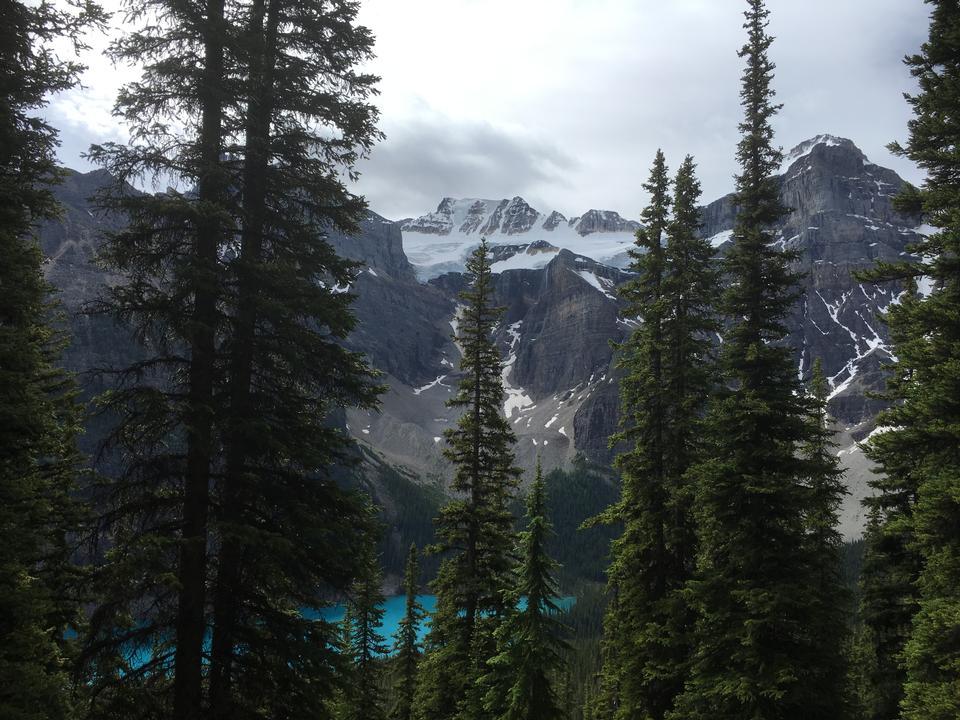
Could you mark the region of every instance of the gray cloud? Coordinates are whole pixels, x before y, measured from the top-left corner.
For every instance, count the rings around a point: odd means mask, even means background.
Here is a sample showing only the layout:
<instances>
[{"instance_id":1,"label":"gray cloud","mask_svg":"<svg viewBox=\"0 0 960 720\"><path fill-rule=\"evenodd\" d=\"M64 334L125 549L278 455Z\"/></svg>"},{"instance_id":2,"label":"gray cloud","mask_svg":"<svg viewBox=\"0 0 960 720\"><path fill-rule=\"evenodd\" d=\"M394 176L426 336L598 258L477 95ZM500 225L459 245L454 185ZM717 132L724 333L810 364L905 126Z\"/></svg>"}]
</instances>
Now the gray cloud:
<instances>
[{"instance_id":1,"label":"gray cloud","mask_svg":"<svg viewBox=\"0 0 960 720\"><path fill-rule=\"evenodd\" d=\"M360 17L376 35L378 56L369 69L382 76L379 104L387 137L361 165L363 175L357 189L369 197L371 207L389 217L417 215L432 209L443 195L501 198L519 194L540 209L578 214L592 207L613 209L635 218L645 201L641 187L656 149L663 148L673 169L687 152L696 156L706 202L732 190L740 110L738 92L742 62L735 53L743 43L743 0L406 0L363 0ZM784 108L775 121L776 141L787 150L803 140L824 132L851 138L875 162L891 167L912 182L923 176L909 161L891 156L884 145L905 137L910 111L901 94L915 88L901 57L917 50L927 33L929 6L921 0L768 0L775 43L770 54L777 65L774 87ZM85 88L54 100L49 116L63 131L62 161L74 167L84 167L77 155L91 143L124 134L108 112L118 83L129 76L92 54Z\"/></svg>"},{"instance_id":2,"label":"gray cloud","mask_svg":"<svg viewBox=\"0 0 960 720\"><path fill-rule=\"evenodd\" d=\"M373 150L370 158L361 165L362 176L357 189L367 195L375 211L392 218L419 215L433 208L443 196L490 198L497 199L518 194L535 203L542 203L540 188L545 187L562 187L568 184L565 175L577 167L577 163L558 147L522 132L512 132L484 123L464 123L433 115L386 127L387 140Z\"/></svg>"}]
</instances>

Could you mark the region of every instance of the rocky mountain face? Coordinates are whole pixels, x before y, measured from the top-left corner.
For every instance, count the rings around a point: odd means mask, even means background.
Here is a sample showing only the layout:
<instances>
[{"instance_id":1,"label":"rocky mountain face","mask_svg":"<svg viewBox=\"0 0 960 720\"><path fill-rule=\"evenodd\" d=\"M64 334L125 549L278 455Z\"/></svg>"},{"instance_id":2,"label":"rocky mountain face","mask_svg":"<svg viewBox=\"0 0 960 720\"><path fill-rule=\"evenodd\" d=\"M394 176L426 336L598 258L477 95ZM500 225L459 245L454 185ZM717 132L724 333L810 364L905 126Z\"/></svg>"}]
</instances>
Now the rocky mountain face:
<instances>
[{"instance_id":1,"label":"rocky mountain face","mask_svg":"<svg viewBox=\"0 0 960 720\"><path fill-rule=\"evenodd\" d=\"M582 237L597 232L632 232L639 228L639 222L623 219L618 213L610 210L591 209L583 215L568 219L555 210L546 215L534 209L520 196L499 201L489 200L443 198L435 211L414 219L400 221L403 233L412 233L443 236L458 234L483 236L502 235L515 235L529 232L535 228L551 232L562 226L571 228Z\"/></svg>"},{"instance_id":2,"label":"rocky mountain face","mask_svg":"<svg viewBox=\"0 0 960 720\"><path fill-rule=\"evenodd\" d=\"M357 237L330 236L339 254L365 263L349 290L356 295L357 328L348 341L351 348L367 353L388 387L378 412L349 411L344 421L351 434L372 453L424 482L446 483L449 473L441 454L443 433L457 418L445 404L457 384L459 353L452 338L459 321L463 260L483 235L493 246L497 302L507 308L496 338L504 357L504 411L518 436L517 453L520 464L530 468L539 454L546 468L568 463L578 452L604 465L612 458L606 442L617 424L617 374L612 343L621 341L636 323L621 317L615 289L629 278L626 255L638 224L610 211L592 210L569 220L556 211L542 213L517 197L503 201L443 199L434 213L395 224L371 212ZM918 217L899 215L890 202L903 183L895 173L870 163L851 141L818 135L789 154L780 179L784 204L793 209L776 230L777 243L798 251L803 293L790 322L790 344L797 349L797 374L806 378L815 358L821 357L832 386L830 409L844 432L842 458L857 470L848 481L855 487L849 513L855 515L867 464L852 442L868 432L879 405L865 393L883 388L882 364L891 358L887 332L877 315L900 295L897 287L876 287L858 282L853 274L880 259L903 259L908 244L926 230ZM96 213L88 199L105 180L103 174L73 175L57 192L66 209L63 220L40 229L49 280L58 287L71 318L73 345L64 360L74 371L118 363L136 351L127 331L107 321L75 314L113 280L94 264L93 257L103 232L120 227L120 220ZM731 195L704 207L704 232L721 254L731 237L736 214Z\"/></svg>"},{"instance_id":3,"label":"rocky mountain face","mask_svg":"<svg viewBox=\"0 0 960 720\"><path fill-rule=\"evenodd\" d=\"M871 163L850 140L821 135L796 147L786 158L780 181L783 204L791 210L778 229L778 242L801 255L794 268L801 274L802 297L790 321L790 344L797 349L798 372L804 377L817 357L822 361L831 386L830 412L847 427L872 419L879 408L878 401L866 398L867 391L883 389L881 364L891 361L888 332L878 316L899 296L901 289L894 285L878 286L858 282L854 275L873 266L878 260L897 261L909 256L905 247L929 230L917 216L902 215L893 208L892 200L904 183L894 172ZM711 203L704 211L705 231L722 250L736 219L732 195Z\"/></svg>"}]
</instances>

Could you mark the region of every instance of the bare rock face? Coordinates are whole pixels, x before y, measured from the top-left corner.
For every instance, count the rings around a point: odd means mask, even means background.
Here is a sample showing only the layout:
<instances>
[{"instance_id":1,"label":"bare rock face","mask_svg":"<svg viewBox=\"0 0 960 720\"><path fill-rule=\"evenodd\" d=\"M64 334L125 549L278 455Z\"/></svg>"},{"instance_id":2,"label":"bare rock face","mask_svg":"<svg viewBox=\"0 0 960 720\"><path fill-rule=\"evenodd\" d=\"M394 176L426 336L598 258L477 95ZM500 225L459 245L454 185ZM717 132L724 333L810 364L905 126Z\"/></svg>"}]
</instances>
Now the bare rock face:
<instances>
[{"instance_id":1,"label":"bare rock face","mask_svg":"<svg viewBox=\"0 0 960 720\"><path fill-rule=\"evenodd\" d=\"M487 204L480 200L477 200L469 206L465 220L460 226L459 231L465 234L470 234L476 232L482 224L487 213Z\"/></svg>"},{"instance_id":2,"label":"bare rock face","mask_svg":"<svg viewBox=\"0 0 960 720\"><path fill-rule=\"evenodd\" d=\"M356 238L330 233L330 240L341 255L366 263L351 286L358 325L346 344L366 354L391 385L380 413L348 414L349 431L370 450L427 476L446 477L441 453L443 430L456 421L456 411L445 407L459 377L459 352L452 340L461 312L457 295L466 281L459 271L419 283L403 249L404 231L437 236L436 243L451 242L447 235L479 236L489 230L511 238L491 245L495 263L523 254L542 254L544 263L516 262L539 269L509 269L495 275L496 301L507 309L495 336L504 358L504 412L518 436L518 461L529 468L539 454L548 468L567 462L578 452L604 464L612 458L606 442L618 424L617 375L610 341L621 341L637 324L620 316L616 290L631 274L559 248L542 239L564 223L581 233L634 231L639 225L608 211L592 211L568 221L557 212L544 216L518 197L496 201L443 199L434 213L396 224L370 213ZM901 215L891 204L903 181L892 171L874 165L849 141L821 135L793 149L780 180L784 205L793 209L774 230L775 243L799 251L802 295L787 323L799 378L808 378L814 359L821 358L831 384L830 412L848 429L871 421L881 406L867 395L884 387L884 364L891 359L889 335L878 315L900 296L901 287L863 285L853 275L880 259L908 259L907 245L926 231L919 217ZM57 192L66 209L63 219L40 229L48 279L57 286L70 317L73 342L64 359L71 370L118 364L137 350L128 333L110 321L74 314L113 280L91 261L104 233L122 227L121 219L97 214L87 199L107 179L102 174L72 175ZM730 195L703 208L704 234L716 239L720 255L730 245L737 210Z\"/></svg>"},{"instance_id":3,"label":"bare rock face","mask_svg":"<svg viewBox=\"0 0 960 720\"><path fill-rule=\"evenodd\" d=\"M567 222L567 219L562 214L557 211L552 211L541 226L544 230L551 231L555 230L558 226Z\"/></svg>"},{"instance_id":4,"label":"bare rock face","mask_svg":"<svg viewBox=\"0 0 960 720\"><path fill-rule=\"evenodd\" d=\"M881 407L878 401L865 397L866 392L883 390L882 364L892 359L888 331L878 316L899 296L901 289L895 284L876 286L858 281L854 275L873 266L877 260L901 260L908 256L906 246L915 241L923 230L920 217L904 215L895 210L891 202L904 183L894 172L871 163L851 141L822 134L796 147L788 154L780 180L782 203L792 210L775 230L779 243L801 254L794 268L801 275L802 299L789 319L790 343L796 350L799 376L808 377L815 359L820 358L831 386L830 413L850 426L871 419ZM703 234L714 238L733 228L737 216L732 194L705 207Z\"/></svg>"},{"instance_id":5,"label":"bare rock face","mask_svg":"<svg viewBox=\"0 0 960 720\"><path fill-rule=\"evenodd\" d=\"M524 335L528 340L520 345L511 380L530 391L534 397L561 393L580 385L592 375L598 378L608 370L611 357L610 340L621 336L618 326L618 306L611 291L627 276L622 271L604 266L562 249L543 271L533 271L538 277L535 297L518 297L506 278L511 272L502 273L498 282L499 300L513 310L507 320L508 324L522 319Z\"/></svg>"},{"instance_id":6,"label":"bare rock face","mask_svg":"<svg viewBox=\"0 0 960 720\"><path fill-rule=\"evenodd\" d=\"M453 228L452 210L455 202L454 198L443 198L438 206L436 211L412 220L405 221L402 226L403 230L414 232L444 236L450 234Z\"/></svg>"},{"instance_id":7,"label":"bare rock face","mask_svg":"<svg viewBox=\"0 0 960 720\"><path fill-rule=\"evenodd\" d=\"M582 236L598 232L634 232L641 227L638 222L624 219L616 211L591 209L581 216L569 220L568 224L576 230Z\"/></svg>"},{"instance_id":8,"label":"bare rock face","mask_svg":"<svg viewBox=\"0 0 960 720\"><path fill-rule=\"evenodd\" d=\"M512 199L504 209L502 221L500 225L500 233L507 235L514 235L527 232L533 227L540 215L537 211L526 203L521 197L517 196Z\"/></svg>"},{"instance_id":9,"label":"bare rock face","mask_svg":"<svg viewBox=\"0 0 960 720\"><path fill-rule=\"evenodd\" d=\"M415 281L415 271L403 251L402 236L399 224L386 219L373 212L368 212L367 216L361 223L361 232L354 236L347 236L335 231L329 231L327 238L339 256L362 263L368 270L372 268L376 272L398 280Z\"/></svg>"}]
</instances>

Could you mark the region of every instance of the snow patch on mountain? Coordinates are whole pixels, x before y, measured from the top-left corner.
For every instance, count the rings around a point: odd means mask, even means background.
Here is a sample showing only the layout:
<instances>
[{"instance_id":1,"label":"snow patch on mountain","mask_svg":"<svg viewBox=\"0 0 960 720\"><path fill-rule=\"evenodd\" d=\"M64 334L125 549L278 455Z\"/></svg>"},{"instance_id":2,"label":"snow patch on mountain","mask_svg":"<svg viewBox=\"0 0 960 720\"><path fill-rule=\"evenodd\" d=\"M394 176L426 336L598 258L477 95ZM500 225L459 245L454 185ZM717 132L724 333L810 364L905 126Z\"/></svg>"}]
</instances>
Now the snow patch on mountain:
<instances>
[{"instance_id":1,"label":"snow patch on mountain","mask_svg":"<svg viewBox=\"0 0 960 720\"><path fill-rule=\"evenodd\" d=\"M711 236L708 241L713 248L718 248L732 238L734 231L731 229L722 231Z\"/></svg>"},{"instance_id":2,"label":"snow patch on mountain","mask_svg":"<svg viewBox=\"0 0 960 720\"><path fill-rule=\"evenodd\" d=\"M502 380L504 392L506 396L504 403L504 414L507 419L511 418L516 410L521 416L525 409L534 409L535 403L522 387L515 387L510 384L509 378L517 358L517 349L521 336L522 320L507 327L507 331L510 337L509 353L502 367Z\"/></svg>"},{"instance_id":3,"label":"snow patch on mountain","mask_svg":"<svg viewBox=\"0 0 960 720\"><path fill-rule=\"evenodd\" d=\"M510 200L443 199L435 212L404 222L402 226L403 250L422 281L453 271L462 271L468 256L479 244L481 238L485 236L491 246L518 245L518 252L493 263L493 272L501 272L510 269L537 269L545 266L557 251L566 249L606 265L624 268L631 262L626 252L634 242L638 223L609 210L593 210L567 220L558 212L542 213L529 206L522 198L516 197Z\"/></svg>"},{"instance_id":4,"label":"snow patch on mountain","mask_svg":"<svg viewBox=\"0 0 960 720\"><path fill-rule=\"evenodd\" d=\"M851 141L828 134L820 134L799 144L784 156L779 170L779 174L784 175L795 162L811 154L816 147L821 145L829 147L835 147L847 144L853 145ZM865 162L868 162L865 157L864 158Z\"/></svg>"},{"instance_id":5,"label":"snow patch on mountain","mask_svg":"<svg viewBox=\"0 0 960 720\"><path fill-rule=\"evenodd\" d=\"M585 270L576 270L576 274L608 298L614 300L617 298L610 292L613 286L613 282L604 278L600 278L593 272Z\"/></svg>"}]
</instances>

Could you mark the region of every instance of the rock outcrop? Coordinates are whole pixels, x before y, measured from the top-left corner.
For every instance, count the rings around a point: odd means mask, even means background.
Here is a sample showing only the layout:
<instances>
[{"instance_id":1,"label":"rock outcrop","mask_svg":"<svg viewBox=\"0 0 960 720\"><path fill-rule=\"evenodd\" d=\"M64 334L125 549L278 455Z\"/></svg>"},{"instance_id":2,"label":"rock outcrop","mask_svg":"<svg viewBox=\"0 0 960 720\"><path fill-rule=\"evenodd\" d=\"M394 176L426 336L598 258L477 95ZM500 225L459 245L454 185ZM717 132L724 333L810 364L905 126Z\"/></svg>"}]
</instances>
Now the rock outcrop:
<instances>
[{"instance_id":1,"label":"rock outcrop","mask_svg":"<svg viewBox=\"0 0 960 720\"><path fill-rule=\"evenodd\" d=\"M502 201L444 199L434 213L395 224L371 212L356 238L330 233L330 240L341 255L365 263L351 286L357 325L347 345L366 354L390 387L379 411L349 411L343 421L353 436L387 461L410 468L423 479L447 480L441 453L443 430L456 421L456 412L444 406L457 384L459 352L451 337L459 323L462 257L489 231L492 236L497 301L507 309L496 338L504 357L504 410L518 436L518 460L529 468L539 454L548 468L566 462L579 452L603 464L612 458L606 442L618 423L617 376L611 343L620 341L637 323L620 317L616 289L631 276L622 268L638 224L610 211L592 211L568 221L556 211L544 216L517 197ZM907 246L928 230L918 217L898 213L891 200L904 183L895 173L871 163L849 140L819 135L790 152L780 180L784 205L792 209L775 231L775 243L797 252L802 294L788 325L799 377L806 378L816 357L822 360L831 384L830 410L852 437L863 437L880 406L868 393L882 389L891 352L887 330L878 316L900 297L900 287L862 284L855 275L879 261L908 258ZM123 219L97 213L88 199L107 179L103 173L71 174L57 192L65 209L63 219L40 228L47 277L57 288L71 319L72 344L64 358L69 368L76 371L121 364L138 352L127 330L106 319L76 313L114 280L92 261L104 233L121 228ZM737 210L730 195L703 208L704 232L722 255L731 240ZM99 387L84 375L90 393Z\"/></svg>"}]
</instances>

